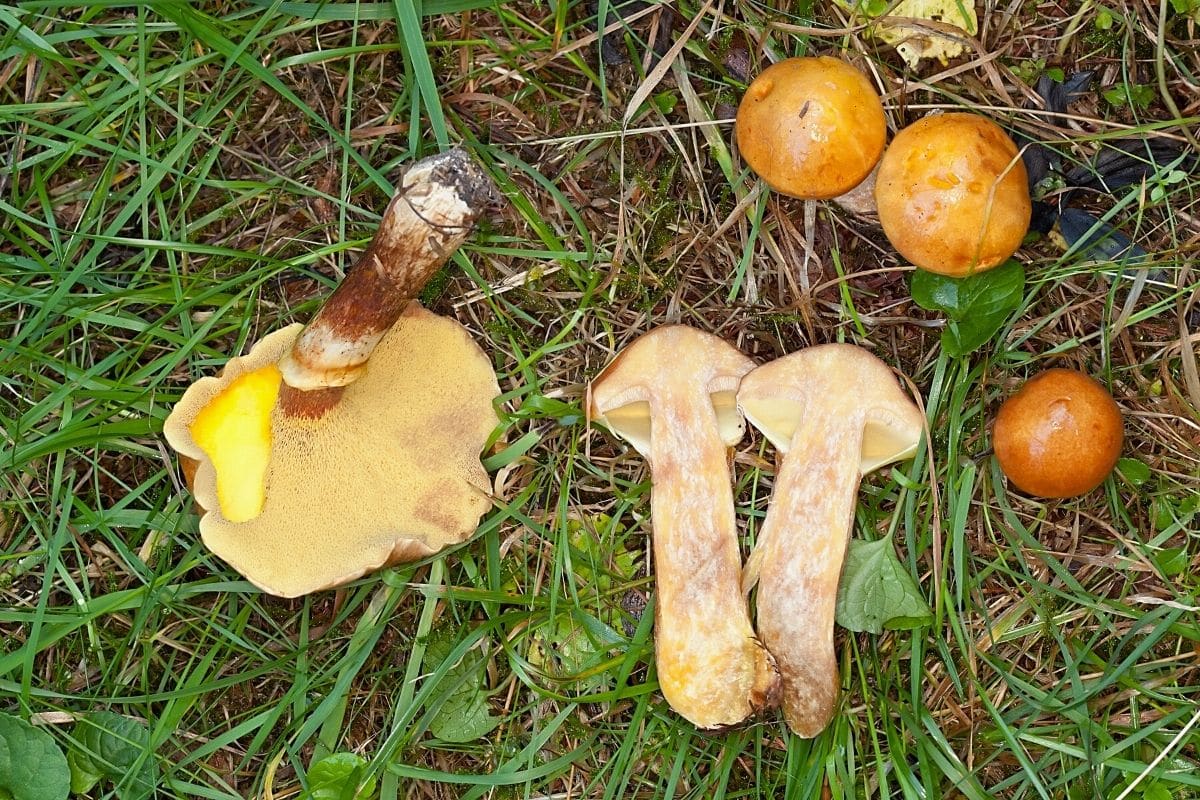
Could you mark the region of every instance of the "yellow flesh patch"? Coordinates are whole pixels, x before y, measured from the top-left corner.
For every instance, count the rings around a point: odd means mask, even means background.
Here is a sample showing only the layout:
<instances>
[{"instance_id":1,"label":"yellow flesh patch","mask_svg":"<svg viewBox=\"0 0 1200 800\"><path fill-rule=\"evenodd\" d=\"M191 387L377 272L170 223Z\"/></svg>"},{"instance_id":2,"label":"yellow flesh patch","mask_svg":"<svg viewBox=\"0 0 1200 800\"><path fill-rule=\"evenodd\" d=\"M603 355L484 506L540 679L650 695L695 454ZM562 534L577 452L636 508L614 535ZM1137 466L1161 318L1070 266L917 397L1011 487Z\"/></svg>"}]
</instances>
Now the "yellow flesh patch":
<instances>
[{"instance_id":1,"label":"yellow flesh patch","mask_svg":"<svg viewBox=\"0 0 1200 800\"><path fill-rule=\"evenodd\" d=\"M261 514L265 497L265 478L270 460L272 440L271 413L275 407L281 384L281 373L274 364L240 375L198 413L190 428L193 439L209 458L216 473L216 490L222 516L231 522L245 522Z\"/></svg>"}]
</instances>

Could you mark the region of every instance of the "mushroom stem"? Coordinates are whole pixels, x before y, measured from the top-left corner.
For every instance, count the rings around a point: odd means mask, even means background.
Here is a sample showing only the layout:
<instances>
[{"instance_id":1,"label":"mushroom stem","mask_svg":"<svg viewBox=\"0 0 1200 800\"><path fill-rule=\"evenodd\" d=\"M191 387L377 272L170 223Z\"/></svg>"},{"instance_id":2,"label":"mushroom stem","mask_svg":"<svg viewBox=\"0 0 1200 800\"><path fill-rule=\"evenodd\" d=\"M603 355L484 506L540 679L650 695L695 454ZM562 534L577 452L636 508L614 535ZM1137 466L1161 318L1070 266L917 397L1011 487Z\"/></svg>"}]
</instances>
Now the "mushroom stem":
<instances>
[{"instance_id":1,"label":"mushroom stem","mask_svg":"<svg viewBox=\"0 0 1200 800\"><path fill-rule=\"evenodd\" d=\"M684 413L651 415L652 536L656 581L655 599L656 663L661 690L671 706L700 727L720 727L738 723L760 708L774 706L778 680L773 662L754 635L739 587L740 558L727 453L712 404L669 399L670 407Z\"/></svg>"},{"instance_id":2,"label":"mushroom stem","mask_svg":"<svg viewBox=\"0 0 1200 800\"><path fill-rule=\"evenodd\" d=\"M798 427L791 450L782 460L768 514L760 533L761 565L757 610L759 636L776 659L783 683L783 709L788 725L799 735L808 739L820 732L832 717L838 693L839 679L833 640L833 626L837 588L848 543L859 480L859 447L848 430L832 437L825 432L838 427L838 414L822 413L806 417Z\"/></svg>"},{"instance_id":3,"label":"mushroom stem","mask_svg":"<svg viewBox=\"0 0 1200 800\"><path fill-rule=\"evenodd\" d=\"M475 222L496 196L493 184L463 150L457 148L418 161L405 173L400 187L383 214L380 226L369 246L278 364L284 380L279 399L281 411L291 416L320 417L340 400L342 388L360 377L373 350L433 274L442 267L467 236Z\"/></svg>"}]
</instances>

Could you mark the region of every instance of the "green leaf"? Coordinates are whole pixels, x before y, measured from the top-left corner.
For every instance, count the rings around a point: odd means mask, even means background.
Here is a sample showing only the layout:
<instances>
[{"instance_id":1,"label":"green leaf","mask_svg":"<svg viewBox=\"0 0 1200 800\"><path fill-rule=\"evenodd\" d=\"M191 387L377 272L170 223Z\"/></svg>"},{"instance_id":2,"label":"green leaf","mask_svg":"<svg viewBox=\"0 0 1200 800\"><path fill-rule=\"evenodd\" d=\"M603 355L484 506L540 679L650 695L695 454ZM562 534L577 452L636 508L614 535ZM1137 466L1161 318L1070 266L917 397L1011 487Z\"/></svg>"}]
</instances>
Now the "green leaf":
<instances>
[{"instance_id":1,"label":"green leaf","mask_svg":"<svg viewBox=\"0 0 1200 800\"><path fill-rule=\"evenodd\" d=\"M1146 483L1151 477L1151 472L1149 466L1137 459L1131 458L1120 458L1117 463L1117 470L1126 481L1135 486L1140 486Z\"/></svg>"},{"instance_id":2,"label":"green leaf","mask_svg":"<svg viewBox=\"0 0 1200 800\"><path fill-rule=\"evenodd\" d=\"M1107 102L1116 107L1131 105L1138 109L1145 109L1154 101L1156 94L1155 86L1148 84L1135 84L1123 83L1101 93Z\"/></svg>"},{"instance_id":3,"label":"green leaf","mask_svg":"<svg viewBox=\"0 0 1200 800\"><path fill-rule=\"evenodd\" d=\"M103 776L116 784L116 795L121 798L141 798L150 795L158 783L158 767L151 745L149 728L137 720L109 711L91 712L79 719L72 732L76 745L72 750L78 779L82 781L92 775Z\"/></svg>"},{"instance_id":4,"label":"green leaf","mask_svg":"<svg viewBox=\"0 0 1200 800\"><path fill-rule=\"evenodd\" d=\"M883 629L910 629L929 624L932 620L932 613L914 579L896 557L891 535L875 541L851 540L836 600L836 621L844 628L857 632L881 633Z\"/></svg>"},{"instance_id":5,"label":"green leaf","mask_svg":"<svg viewBox=\"0 0 1200 800\"><path fill-rule=\"evenodd\" d=\"M486 694L482 688L486 660L473 649L446 672L437 685L436 696L444 698L430 723L430 730L438 738L446 742L461 743L477 740L487 735L499 724L500 718L491 715ZM443 631L432 635L427 645L423 663L426 671L431 672L440 667L451 655L455 645L449 631Z\"/></svg>"},{"instance_id":6,"label":"green leaf","mask_svg":"<svg viewBox=\"0 0 1200 800\"><path fill-rule=\"evenodd\" d=\"M85 755L75 750L67 752L67 760L70 770L70 780L71 792L75 794L86 794L102 780L104 776L98 769L93 761Z\"/></svg>"},{"instance_id":7,"label":"green leaf","mask_svg":"<svg viewBox=\"0 0 1200 800\"><path fill-rule=\"evenodd\" d=\"M70 790L70 772L67 760L58 744L51 735L16 717L0 713L0 793L6 793L14 800L66 800Z\"/></svg>"},{"instance_id":8,"label":"green leaf","mask_svg":"<svg viewBox=\"0 0 1200 800\"><path fill-rule=\"evenodd\" d=\"M1165 577L1174 577L1180 575L1190 566L1191 561L1186 546L1166 548L1154 555L1154 561Z\"/></svg>"},{"instance_id":9,"label":"green leaf","mask_svg":"<svg viewBox=\"0 0 1200 800\"><path fill-rule=\"evenodd\" d=\"M366 760L354 753L335 753L321 759L311 765L306 776L307 788L300 796L300 800L362 800L375 795L375 782L374 778L363 781L367 766Z\"/></svg>"},{"instance_id":10,"label":"green leaf","mask_svg":"<svg viewBox=\"0 0 1200 800\"><path fill-rule=\"evenodd\" d=\"M1013 311L1019 307L1024 294L1024 270L1017 261L1010 259L998 267L963 278L953 278L919 269L914 272L911 285L913 301L926 310L943 312L948 317L947 326L942 335L942 347L952 357L967 355L989 341L1004 324Z\"/></svg>"},{"instance_id":11,"label":"green leaf","mask_svg":"<svg viewBox=\"0 0 1200 800\"><path fill-rule=\"evenodd\" d=\"M1180 15L1190 15L1194 21L1200 22L1200 0L1171 0L1171 4L1175 12Z\"/></svg>"},{"instance_id":12,"label":"green leaf","mask_svg":"<svg viewBox=\"0 0 1200 800\"><path fill-rule=\"evenodd\" d=\"M587 616L582 614L561 613L540 624L532 631L528 656L530 664L540 669L551 679L572 683L577 690L587 693L603 691L610 688L610 675L602 671L591 673L592 668L599 666L605 656L604 641L608 637L610 646L619 638L614 635L605 637L603 624L590 626L586 624ZM599 628L593 632L589 627Z\"/></svg>"}]
</instances>

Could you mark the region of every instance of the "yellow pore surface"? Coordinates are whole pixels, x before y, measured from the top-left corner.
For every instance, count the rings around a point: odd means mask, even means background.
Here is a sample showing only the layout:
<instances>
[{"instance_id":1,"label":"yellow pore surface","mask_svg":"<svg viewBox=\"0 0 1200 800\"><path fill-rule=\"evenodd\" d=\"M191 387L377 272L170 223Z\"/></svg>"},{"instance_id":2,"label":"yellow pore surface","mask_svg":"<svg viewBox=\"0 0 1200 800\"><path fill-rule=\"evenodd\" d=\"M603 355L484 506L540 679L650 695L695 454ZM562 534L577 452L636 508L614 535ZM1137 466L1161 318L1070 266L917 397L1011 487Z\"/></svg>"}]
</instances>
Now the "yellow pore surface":
<instances>
[{"instance_id":1,"label":"yellow pore surface","mask_svg":"<svg viewBox=\"0 0 1200 800\"><path fill-rule=\"evenodd\" d=\"M229 522L242 522L252 519L261 513L265 498L265 480L271 454L272 438L271 415L279 394L281 383L281 372L272 364L246 373L234 380L218 394L197 415L190 428L193 439L208 457L216 473L216 491L221 513Z\"/></svg>"}]
</instances>

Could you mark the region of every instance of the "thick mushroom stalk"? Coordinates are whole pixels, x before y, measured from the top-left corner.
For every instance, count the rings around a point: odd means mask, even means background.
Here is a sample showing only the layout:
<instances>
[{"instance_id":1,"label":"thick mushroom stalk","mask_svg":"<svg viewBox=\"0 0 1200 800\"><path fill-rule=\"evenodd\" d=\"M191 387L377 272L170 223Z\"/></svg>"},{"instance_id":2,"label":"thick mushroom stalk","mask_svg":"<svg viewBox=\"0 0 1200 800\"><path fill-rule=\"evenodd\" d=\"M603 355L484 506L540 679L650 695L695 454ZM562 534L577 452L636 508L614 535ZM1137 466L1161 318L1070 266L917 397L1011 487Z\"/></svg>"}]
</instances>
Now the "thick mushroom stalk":
<instances>
[{"instance_id":1,"label":"thick mushroom stalk","mask_svg":"<svg viewBox=\"0 0 1200 800\"><path fill-rule=\"evenodd\" d=\"M299 336L279 364L284 384L280 400L285 412L318 416L337 402L341 392L335 391L360 377L373 350L433 274L466 239L481 212L494 200L494 185L463 150L455 149L421 160L405 173L399 190L386 209L377 232L366 251Z\"/></svg>"},{"instance_id":2,"label":"thick mushroom stalk","mask_svg":"<svg viewBox=\"0 0 1200 800\"><path fill-rule=\"evenodd\" d=\"M489 483L479 456L498 420L492 403L500 392L490 359L459 323L427 312L413 299L423 284L449 257L493 198L490 182L461 150L422 160L409 169L368 250L306 329L297 324L264 336L247 355L230 359L219 376L202 378L190 386L163 425L168 442L179 452L201 513L200 532L207 546L256 585L275 595L295 596L345 583L381 566L428 556L469 536L490 505Z\"/></svg>"},{"instance_id":3,"label":"thick mushroom stalk","mask_svg":"<svg viewBox=\"0 0 1200 800\"><path fill-rule=\"evenodd\" d=\"M835 602L861 476L893 461L911 457L919 445L923 428L923 416L882 361L854 345L834 344L808 348L757 368L742 379L737 402L748 420L783 454L769 507L756 547L748 562L744 584L747 591L758 581L757 620L759 635L776 660L782 679L782 704L789 727L801 737L813 738L827 725L834 712L839 685L833 638Z\"/></svg>"},{"instance_id":4,"label":"thick mushroom stalk","mask_svg":"<svg viewBox=\"0 0 1200 800\"><path fill-rule=\"evenodd\" d=\"M651 514L655 575L655 650L660 688L671 707L700 728L723 727L741 722L758 709L774 705L778 676L768 653L760 645L751 627L746 599L739 589L740 560L727 450L744 435L744 423L736 408L735 395L739 380L754 364L722 339L682 325L655 329L629 346L591 383L588 414L631 443L649 462L652 480Z\"/></svg>"}]
</instances>

